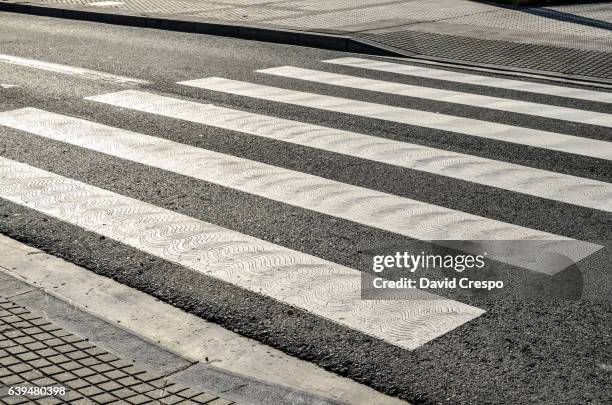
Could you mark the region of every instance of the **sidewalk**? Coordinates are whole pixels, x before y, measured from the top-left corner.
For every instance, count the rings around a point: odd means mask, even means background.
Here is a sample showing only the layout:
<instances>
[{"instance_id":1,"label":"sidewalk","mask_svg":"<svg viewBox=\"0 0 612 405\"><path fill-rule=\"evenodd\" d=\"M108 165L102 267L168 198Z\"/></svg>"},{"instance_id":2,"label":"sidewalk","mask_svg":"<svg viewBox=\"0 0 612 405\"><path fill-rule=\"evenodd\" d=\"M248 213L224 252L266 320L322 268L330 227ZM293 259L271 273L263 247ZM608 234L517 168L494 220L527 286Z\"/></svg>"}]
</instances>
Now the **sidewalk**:
<instances>
[{"instance_id":1,"label":"sidewalk","mask_svg":"<svg viewBox=\"0 0 612 405\"><path fill-rule=\"evenodd\" d=\"M131 361L126 361L51 323L41 314L36 314L10 300L0 297L0 402L8 404L32 403L39 404L58 404L62 403L81 404L113 403L142 404L146 403L230 405L236 402L221 398L217 395L203 392L174 383L162 374L136 368ZM19 389L30 390L23 395Z\"/></svg>"},{"instance_id":2,"label":"sidewalk","mask_svg":"<svg viewBox=\"0 0 612 405\"><path fill-rule=\"evenodd\" d=\"M146 294L9 238L0 234L0 403L29 403L52 404L67 401L71 403L157 403L161 404L188 403L277 405L331 405L345 403L356 404L401 405L407 402L385 395L347 378L338 376L309 363L247 338L153 298ZM66 387L66 393L52 398L36 398L36 402L23 396L8 396L8 389L12 387Z\"/></svg>"},{"instance_id":3,"label":"sidewalk","mask_svg":"<svg viewBox=\"0 0 612 405\"><path fill-rule=\"evenodd\" d=\"M14 0L0 0L0 10L13 11L123 24L208 33L361 52L397 54L496 66L531 71L541 71L606 82L612 82L612 2L546 7L526 7L488 4L469 0L109 0L36 0L29 2Z\"/></svg>"}]
</instances>

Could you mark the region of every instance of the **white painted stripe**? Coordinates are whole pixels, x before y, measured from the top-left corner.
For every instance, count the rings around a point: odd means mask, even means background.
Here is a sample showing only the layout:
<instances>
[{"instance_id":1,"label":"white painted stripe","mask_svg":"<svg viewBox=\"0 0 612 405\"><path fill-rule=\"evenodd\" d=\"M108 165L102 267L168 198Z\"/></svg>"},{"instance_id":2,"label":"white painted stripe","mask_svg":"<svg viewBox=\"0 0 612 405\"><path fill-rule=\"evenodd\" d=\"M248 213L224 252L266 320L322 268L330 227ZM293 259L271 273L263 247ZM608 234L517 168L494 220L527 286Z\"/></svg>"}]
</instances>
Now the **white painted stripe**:
<instances>
[{"instance_id":1,"label":"white painted stripe","mask_svg":"<svg viewBox=\"0 0 612 405\"><path fill-rule=\"evenodd\" d=\"M19 87L19 86L11 84L0 83L0 88L5 89L7 89Z\"/></svg>"},{"instance_id":2,"label":"white painted stripe","mask_svg":"<svg viewBox=\"0 0 612 405\"><path fill-rule=\"evenodd\" d=\"M576 262L598 250L601 246L481 217L405 198L273 166L91 122L31 108L0 113L0 124L44 137L166 170L291 205L392 232L412 238L444 244L446 240L450 246L456 247L456 241L468 240L477 241L532 241L536 254L495 249L491 247L488 258L549 274L562 270L553 266L540 266L539 254L552 253L566 256ZM480 255L486 245L470 243L464 250Z\"/></svg>"},{"instance_id":3,"label":"white painted stripe","mask_svg":"<svg viewBox=\"0 0 612 405\"><path fill-rule=\"evenodd\" d=\"M483 86L554 96L571 98L606 103L612 103L612 92L604 92L533 82L478 75L458 72L390 62L350 57L323 61L327 63L386 72L410 76Z\"/></svg>"},{"instance_id":4,"label":"white painted stripe","mask_svg":"<svg viewBox=\"0 0 612 405\"><path fill-rule=\"evenodd\" d=\"M287 387L353 405L409 405L403 401L383 394L367 386L329 372L307 361L296 358L279 350L250 339L163 302L147 294L85 269L8 238L0 234L0 278L4 272L13 277L18 277L38 290L42 289L47 293L115 325L119 324L129 332L145 338L189 360L211 364L216 368L270 383ZM0 283L0 291L18 293L23 291L11 291Z\"/></svg>"},{"instance_id":5,"label":"white painted stripe","mask_svg":"<svg viewBox=\"0 0 612 405\"><path fill-rule=\"evenodd\" d=\"M351 132L237 110L192 102L134 90L128 90L88 98L92 100L135 110L217 127L319 149L449 177L576 205L612 212L612 184L463 154Z\"/></svg>"},{"instance_id":6,"label":"white painted stripe","mask_svg":"<svg viewBox=\"0 0 612 405\"><path fill-rule=\"evenodd\" d=\"M405 63L416 63L420 65L427 65L445 68L460 69L464 71L492 73L496 75L517 78L514 80L531 79L536 79L545 81L549 83L558 83L562 85L568 84L591 88L602 89L612 89L612 85L606 84L600 81L586 80L563 78L559 76L555 76L533 73L517 72L519 71L481 67L481 66L442 62L414 57L380 57L386 60L394 60Z\"/></svg>"},{"instance_id":7,"label":"white painted stripe","mask_svg":"<svg viewBox=\"0 0 612 405\"><path fill-rule=\"evenodd\" d=\"M603 159L612 161L612 143L594 139L584 138L490 122L393 106L372 103L297 91L216 77L180 82L179 84L205 89L272 101L383 120L490 139Z\"/></svg>"},{"instance_id":8,"label":"white painted stripe","mask_svg":"<svg viewBox=\"0 0 612 405\"><path fill-rule=\"evenodd\" d=\"M89 79L128 85L142 85L151 84L148 81L92 70L82 68L30 59L15 56L0 54L0 62L48 71L57 73L82 77Z\"/></svg>"},{"instance_id":9,"label":"white painted stripe","mask_svg":"<svg viewBox=\"0 0 612 405\"><path fill-rule=\"evenodd\" d=\"M118 1L99 1L101 2L97 2L87 3L87 5L90 5L98 7L108 7L113 6L124 5L125 3L126 2Z\"/></svg>"},{"instance_id":10,"label":"white painted stripe","mask_svg":"<svg viewBox=\"0 0 612 405\"><path fill-rule=\"evenodd\" d=\"M455 301L444 299L422 291L414 290L415 299L404 301L372 301L360 299L360 272L355 270L183 215L4 158L0 157L0 197L136 248L142 251L251 291L299 308L406 349L413 349L481 315L484 311Z\"/></svg>"},{"instance_id":11,"label":"white painted stripe","mask_svg":"<svg viewBox=\"0 0 612 405\"><path fill-rule=\"evenodd\" d=\"M358 77L288 66L258 70L258 72L272 75L285 77L319 83L350 88L418 98L502 111L575 122L585 124L612 127L612 114L603 113L556 106L488 96L477 94L397 83Z\"/></svg>"}]
</instances>

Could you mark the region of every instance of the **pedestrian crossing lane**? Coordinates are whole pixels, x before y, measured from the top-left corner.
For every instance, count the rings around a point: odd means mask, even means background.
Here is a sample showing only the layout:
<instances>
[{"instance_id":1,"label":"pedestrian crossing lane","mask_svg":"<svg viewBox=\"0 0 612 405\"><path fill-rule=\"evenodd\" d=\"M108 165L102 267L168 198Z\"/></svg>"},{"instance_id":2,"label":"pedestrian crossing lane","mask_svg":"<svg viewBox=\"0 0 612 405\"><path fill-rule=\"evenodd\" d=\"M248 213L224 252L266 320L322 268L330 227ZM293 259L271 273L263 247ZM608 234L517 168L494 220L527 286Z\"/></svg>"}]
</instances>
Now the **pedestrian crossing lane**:
<instances>
[{"instance_id":1,"label":"pedestrian crossing lane","mask_svg":"<svg viewBox=\"0 0 612 405\"><path fill-rule=\"evenodd\" d=\"M182 81L178 83L188 86L258 99L335 112L411 125L454 133L528 146L608 160L612 160L612 149L609 142L540 130L515 126L444 114L361 101L293 90L218 77Z\"/></svg>"},{"instance_id":2,"label":"pedestrian crossing lane","mask_svg":"<svg viewBox=\"0 0 612 405\"><path fill-rule=\"evenodd\" d=\"M413 349L481 315L484 310L419 291L409 301L361 301L359 294L360 272L236 232L4 158L0 158L0 197L37 210L90 231L99 233L146 252L296 307L407 349ZM600 249L598 245L510 224L269 165L103 125L94 122L31 108L0 113L0 124L36 135L177 173L281 202L422 240L532 240L544 250L565 254L577 261ZM527 173L537 182L549 175L551 183L557 181L557 200L579 205L577 195L582 193L592 200L590 208L609 210L610 199L609 184L406 143L198 103L136 91L88 97L94 101L285 141L443 175L444 168L463 163L468 167L490 166L483 171L469 172L474 180L507 171L496 181L512 191L511 173ZM525 258L490 257L497 260L537 271ZM418 162L422 153L437 164L429 167ZM398 148L406 153L392 154ZM302 94L291 94L301 101ZM353 100L344 100L352 107Z\"/></svg>"},{"instance_id":3,"label":"pedestrian crossing lane","mask_svg":"<svg viewBox=\"0 0 612 405\"><path fill-rule=\"evenodd\" d=\"M413 65L403 64L386 61L374 60L352 57L345 57L323 61L326 63L355 68L392 73L401 75L473 85L538 94L604 103L612 103L612 92L608 92L528 81L480 75Z\"/></svg>"},{"instance_id":4,"label":"pedestrian crossing lane","mask_svg":"<svg viewBox=\"0 0 612 405\"><path fill-rule=\"evenodd\" d=\"M530 115L540 117L608 127L612 127L612 114L589 111L557 106L489 96L471 93L397 83L352 76L289 66L258 70L258 72L271 75L354 89L371 91L401 96L405 96L495 110Z\"/></svg>"},{"instance_id":5,"label":"pedestrian crossing lane","mask_svg":"<svg viewBox=\"0 0 612 405\"><path fill-rule=\"evenodd\" d=\"M395 301L362 300L360 293L360 272L328 261L261 240L140 201L61 176L15 161L0 157L0 197L58 219L115 240L155 256L183 266L195 271L298 308L405 349L411 350L483 314L481 309L418 290L411 290L405 296L406 300Z\"/></svg>"},{"instance_id":6,"label":"pedestrian crossing lane","mask_svg":"<svg viewBox=\"0 0 612 405\"><path fill-rule=\"evenodd\" d=\"M263 137L411 169L471 182L556 201L612 212L612 184L475 156L346 131L259 114L132 90L89 97L93 101L129 109L226 129L241 133Z\"/></svg>"},{"instance_id":7,"label":"pedestrian crossing lane","mask_svg":"<svg viewBox=\"0 0 612 405\"><path fill-rule=\"evenodd\" d=\"M531 241L536 253L562 254L576 262L601 249L601 246L454 210L443 207L303 173L178 143L163 139L99 124L89 121L30 108L0 113L0 124L37 135L194 178L287 204L391 232L411 238L427 241L449 241L454 247L454 241L466 240L479 241ZM490 251L489 258L526 269L554 274L563 269L540 266L533 252L504 251ZM477 244L468 253L481 254L482 245Z\"/></svg>"}]
</instances>

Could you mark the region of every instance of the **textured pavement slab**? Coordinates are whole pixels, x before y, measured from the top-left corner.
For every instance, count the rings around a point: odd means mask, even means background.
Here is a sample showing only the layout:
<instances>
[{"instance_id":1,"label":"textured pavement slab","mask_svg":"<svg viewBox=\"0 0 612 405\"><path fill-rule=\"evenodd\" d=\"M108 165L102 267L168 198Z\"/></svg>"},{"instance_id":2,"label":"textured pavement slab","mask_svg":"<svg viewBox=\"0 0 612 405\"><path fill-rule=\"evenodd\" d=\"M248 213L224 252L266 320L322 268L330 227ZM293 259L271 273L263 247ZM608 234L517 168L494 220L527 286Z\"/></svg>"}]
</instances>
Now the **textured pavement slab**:
<instances>
[{"instance_id":1,"label":"textured pavement slab","mask_svg":"<svg viewBox=\"0 0 612 405\"><path fill-rule=\"evenodd\" d=\"M69 403L76 404L109 403L140 404L148 403L173 404L196 404L229 405L236 402L223 399L213 394L206 393L173 383L165 378L163 374L147 371L134 367L132 362L126 361L51 323L41 314L34 313L6 298L0 296L0 402L7 404L33 403L38 404L52 404ZM19 396L21 388L27 390L25 394Z\"/></svg>"}]
</instances>

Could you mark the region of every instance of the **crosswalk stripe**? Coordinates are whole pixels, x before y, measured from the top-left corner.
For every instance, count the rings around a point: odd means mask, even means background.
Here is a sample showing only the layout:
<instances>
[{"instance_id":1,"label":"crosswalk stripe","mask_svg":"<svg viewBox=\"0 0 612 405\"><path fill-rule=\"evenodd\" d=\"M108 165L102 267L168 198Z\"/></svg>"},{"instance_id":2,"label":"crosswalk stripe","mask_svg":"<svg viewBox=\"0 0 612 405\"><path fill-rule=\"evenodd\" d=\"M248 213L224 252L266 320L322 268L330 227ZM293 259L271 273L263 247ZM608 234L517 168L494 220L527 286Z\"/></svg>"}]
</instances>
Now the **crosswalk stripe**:
<instances>
[{"instance_id":1,"label":"crosswalk stripe","mask_svg":"<svg viewBox=\"0 0 612 405\"><path fill-rule=\"evenodd\" d=\"M95 101L130 109L188 121L334 152L453 178L586 207L612 212L612 184L463 154L351 132L211 105L182 100L134 90L128 90L88 98Z\"/></svg>"},{"instance_id":2,"label":"crosswalk stripe","mask_svg":"<svg viewBox=\"0 0 612 405\"><path fill-rule=\"evenodd\" d=\"M456 91L432 88L358 77L314 70L288 66L258 70L257 72L272 75L331 85L396 95L414 97L424 99L458 104L495 110L569 121L585 124L612 127L612 114L603 113L509 99Z\"/></svg>"},{"instance_id":3,"label":"crosswalk stripe","mask_svg":"<svg viewBox=\"0 0 612 405\"><path fill-rule=\"evenodd\" d=\"M83 68L48 62L38 60L19 57L11 55L0 54L0 63L6 63L63 74L83 77L85 78L120 84L133 85L143 85L150 84L149 81L122 76Z\"/></svg>"},{"instance_id":4,"label":"crosswalk stripe","mask_svg":"<svg viewBox=\"0 0 612 405\"><path fill-rule=\"evenodd\" d=\"M419 290L412 290L413 299L392 301L360 300L360 272L334 263L261 240L102 189L4 158L0 156L0 197L120 242L163 259L301 309L406 349L411 350L483 314L483 310Z\"/></svg>"},{"instance_id":5,"label":"crosswalk stripe","mask_svg":"<svg viewBox=\"0 0 612 405\"><path fill-rule=\"evenodd\" d=\"M373 60L351 57L347 57L323 61L326 63L378 71L393 73L410 76L454 82L510 90L591 101L606 103L612 103L612 92L606 92L574 88L528 81L523 81L458 72L390 62Z\"/></svg>"},{"instance_id":6,"label":"crosswalk stripe","mask_svg":"<svg viewBox=\"0 0 612 405\"><path fill-rule=\"evenodd\" d=\"M444 244L439 241L450 241L450 246L456 247L456 241L529 241L534 248L531 252L518 252L493 249L488 258L550 275L562 270L553 266L541 266L538 258L542 253L563 255L576 262L601 249L601 246L473 215L450 209L298 172L137 133L32 108L25 108L0 114L0 124L34 134L191 177L276 201L392 232L412 238ZM482 255L483 244L466 244L465 251Z\"/></svg>"},{"instance_id":7,"label":"crosswalk stripe","mask_svg":"<svg viewBox=\"0 0 612 405\"><path fill-rule=\"evenodd\" d=\"M612 161L612 144L604 141L496 123L424 111L310 93L215 77L179 82L182 85L271 101L383 120L490 139L603 159Z\"/></svg>"}]
</instances>

